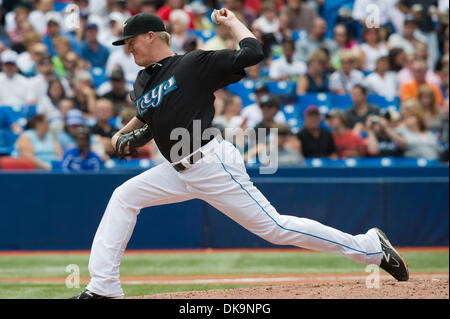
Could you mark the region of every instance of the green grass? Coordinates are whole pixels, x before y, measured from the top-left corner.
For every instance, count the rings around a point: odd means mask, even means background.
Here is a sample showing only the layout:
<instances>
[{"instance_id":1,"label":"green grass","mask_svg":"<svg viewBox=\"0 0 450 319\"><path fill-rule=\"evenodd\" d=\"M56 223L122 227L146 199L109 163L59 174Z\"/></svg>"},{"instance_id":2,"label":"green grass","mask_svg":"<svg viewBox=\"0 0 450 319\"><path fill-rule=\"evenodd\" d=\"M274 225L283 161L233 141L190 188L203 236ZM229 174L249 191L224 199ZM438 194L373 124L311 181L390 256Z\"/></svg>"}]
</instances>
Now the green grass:
<instances>
[{"instance_id":1,"label":"green grass","mask_svg":"<svg viewBox=\"0 0 450 319\"><path fill-rule=\"evenodd\" d=\"M365 265L356 263L344 257L340 256L318 253L296 252L262 252L248 253L226 252L222 253L156 254L130 254L123 257L121 268L121 276L155 276L245 274L291 274L314 273L364 273ZM80 266L80 277L88 277L88 255L72 254L43 254L39 255L15 256L0 256L0 278L28 278L59 277L64 278L69 274L65 271L68 264L75 264ZM65 298L76 293L78 289L67 289L63 283L47 284L49 283L5 282L0 282L0 298ZM411 272L449 272L449 252L407 252L403 255L409 266ZM179 291L231 288L243 286L229 285L173 285L125 284L123 288L127 296Z\"/></svg>"}]
</instances>

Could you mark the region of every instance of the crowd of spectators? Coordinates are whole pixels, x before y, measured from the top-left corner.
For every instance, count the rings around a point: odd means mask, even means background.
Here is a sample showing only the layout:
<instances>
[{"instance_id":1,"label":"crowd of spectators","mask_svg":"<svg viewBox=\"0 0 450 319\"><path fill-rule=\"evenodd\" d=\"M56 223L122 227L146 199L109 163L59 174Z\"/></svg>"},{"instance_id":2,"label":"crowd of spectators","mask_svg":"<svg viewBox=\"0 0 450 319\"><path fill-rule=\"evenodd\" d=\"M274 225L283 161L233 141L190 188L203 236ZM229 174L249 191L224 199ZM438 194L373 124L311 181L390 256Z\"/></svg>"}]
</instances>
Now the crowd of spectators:
<instances>
[{"instance_id":1,"label":"crowd of spectators","mask_svg":"<svg viewBox=\"0 0 450 319\"><path fill-rule=\"evenodd\" d=\"M247 69L247 79L254 80L254 104L244 106L241 96L231 94L226 88L216 91L214 126L223 129L278 128L277 140L269 136L259 140L256 148L247 144L244 137L235 136L233 141L247 161L254 160L259 150L278 140L279 165L302 165L305 158L385 157L389 156L448 160L449 64L449 40L448 1L428 0L399 0L387 1L365 0L134 0L63 1L42 0L16 1L0 0L0 129L16 136L11 156L28 158L38 168L50 171L52 161L60 161L64 170L100 169L104 161L115 157L110 141L112 136L137 113L128 93L139 70L126 46L115 47L110 44L121 36L123 25L127 18L140 12L156 13L163 19L171 36L171 50L179 55L197 49L209 50L238 49L239 45L225 26L212 24L210 17L212 10L225 7L233 11L248 27L262 44L266 59L260 64ZM289 81L295 83L294 101L306 94L320 93L350 96L353 106L343 111L338 105L324 115L318 106L311 105L300 113L302 127L291 127L282 111L289 97L271 94L266 81ZM26 124L5 120L3 107L19 108L36 105L36 113ZM400 109L384 109L367 102L371 93L387 99L400 98ZM162 159L153 141L139 150L135 157L152 159L156 163ZM211 31L213 36L205 39L193 31ZM104 74L105 80L97 84L98 74ZM58 6L69 4L64 10L56 10Z\"/></svg>"}]
</instances>

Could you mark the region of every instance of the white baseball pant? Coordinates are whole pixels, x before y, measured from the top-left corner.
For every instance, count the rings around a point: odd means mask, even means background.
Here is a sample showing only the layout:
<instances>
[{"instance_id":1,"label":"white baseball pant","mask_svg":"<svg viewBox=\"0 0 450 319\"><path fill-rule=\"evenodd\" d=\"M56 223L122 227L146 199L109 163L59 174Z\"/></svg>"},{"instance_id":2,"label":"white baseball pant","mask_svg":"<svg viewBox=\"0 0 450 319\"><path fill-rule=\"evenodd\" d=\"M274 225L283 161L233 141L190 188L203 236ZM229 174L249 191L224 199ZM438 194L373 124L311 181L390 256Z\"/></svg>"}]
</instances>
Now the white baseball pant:
<instances>
[{"instance_id":1,"label":"white baseball pant","mask_svg":"<svg viewBox=\"0 0 450 319\"><path fill-rule=\"evenodd\" d=\"M240 153L232 144L226 141L219 142L215 139L200 149L206 156L182 172L177 172L169 162L165 162L138 175L116 188L111 197L94 239L89 262L89 271L92 279L86 288L93 292L107 297L119 297L124 296L119 279L119 267L123 253L131 236L139 213L142 208L184 201L197 198L205 201L253 233L272 243L282 245L291 245L313 250L343 255L360 263L374 264L379 265L382 257L381 244L375 231L371 230L364 234L354 236L324 225L314 220L279 214L276 210L250 180Z\"/></svg>"}]
</instances>

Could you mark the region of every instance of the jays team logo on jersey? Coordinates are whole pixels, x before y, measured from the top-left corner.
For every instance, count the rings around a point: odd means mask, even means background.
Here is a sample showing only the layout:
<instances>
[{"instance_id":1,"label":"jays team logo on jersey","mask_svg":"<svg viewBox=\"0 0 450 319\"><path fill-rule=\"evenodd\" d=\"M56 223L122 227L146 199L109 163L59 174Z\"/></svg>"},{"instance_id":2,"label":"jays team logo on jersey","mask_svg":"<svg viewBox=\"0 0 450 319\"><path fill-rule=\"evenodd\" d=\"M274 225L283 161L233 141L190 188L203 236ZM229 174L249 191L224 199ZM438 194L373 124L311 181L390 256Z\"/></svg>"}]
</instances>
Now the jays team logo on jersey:
<instances>
[{"instance_id":1,"label":"jays team logo on jersey","mask_svg":"<svg viewBox=\"0 0 450 319\"><path fill-rule=\"evenodd\" d=\"M143 116L149 109L153 107L157 107L162 103L163 97L177 88L175 76L172 77L147 92L139 98L134 102L137 108L137 110L140 116Z\"/></svg>"}]
</instances>

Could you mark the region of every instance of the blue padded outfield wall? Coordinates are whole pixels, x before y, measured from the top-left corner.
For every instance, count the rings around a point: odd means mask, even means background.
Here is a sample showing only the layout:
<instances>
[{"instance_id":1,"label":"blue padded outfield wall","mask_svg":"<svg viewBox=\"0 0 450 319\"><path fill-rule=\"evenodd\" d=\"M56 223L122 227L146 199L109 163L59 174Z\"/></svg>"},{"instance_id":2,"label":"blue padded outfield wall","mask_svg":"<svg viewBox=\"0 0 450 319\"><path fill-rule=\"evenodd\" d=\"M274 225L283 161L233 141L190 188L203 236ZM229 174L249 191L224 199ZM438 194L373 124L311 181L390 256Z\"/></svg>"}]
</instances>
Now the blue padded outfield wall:
<instances>
[{"instance_id":1,"label":"blue padded outfield wall","mask_svg":"<svg viewBox=\"0 0 450 319\"><path fill-rule=\"evenodd\" d=\"M279 213L314 219L325 224L353 234L364 233L371 227L378 226L386 232L396 246L449 246L449 199L448 166L440 167L406 168L311 168L281 169L274 175L259 175L256 169L248 170L255 184L277 209ZM89 249L94 235L110 196L117 186L139 172L106 172L90 174L36 173L0 173L0 249L14 250L21 249ZM269 247L273 245L255 236L201 200L193 200L188 202L144 209L139 215L135 231L128 246L129 249L186 248Z\"/></svg>"}]
</instances>

